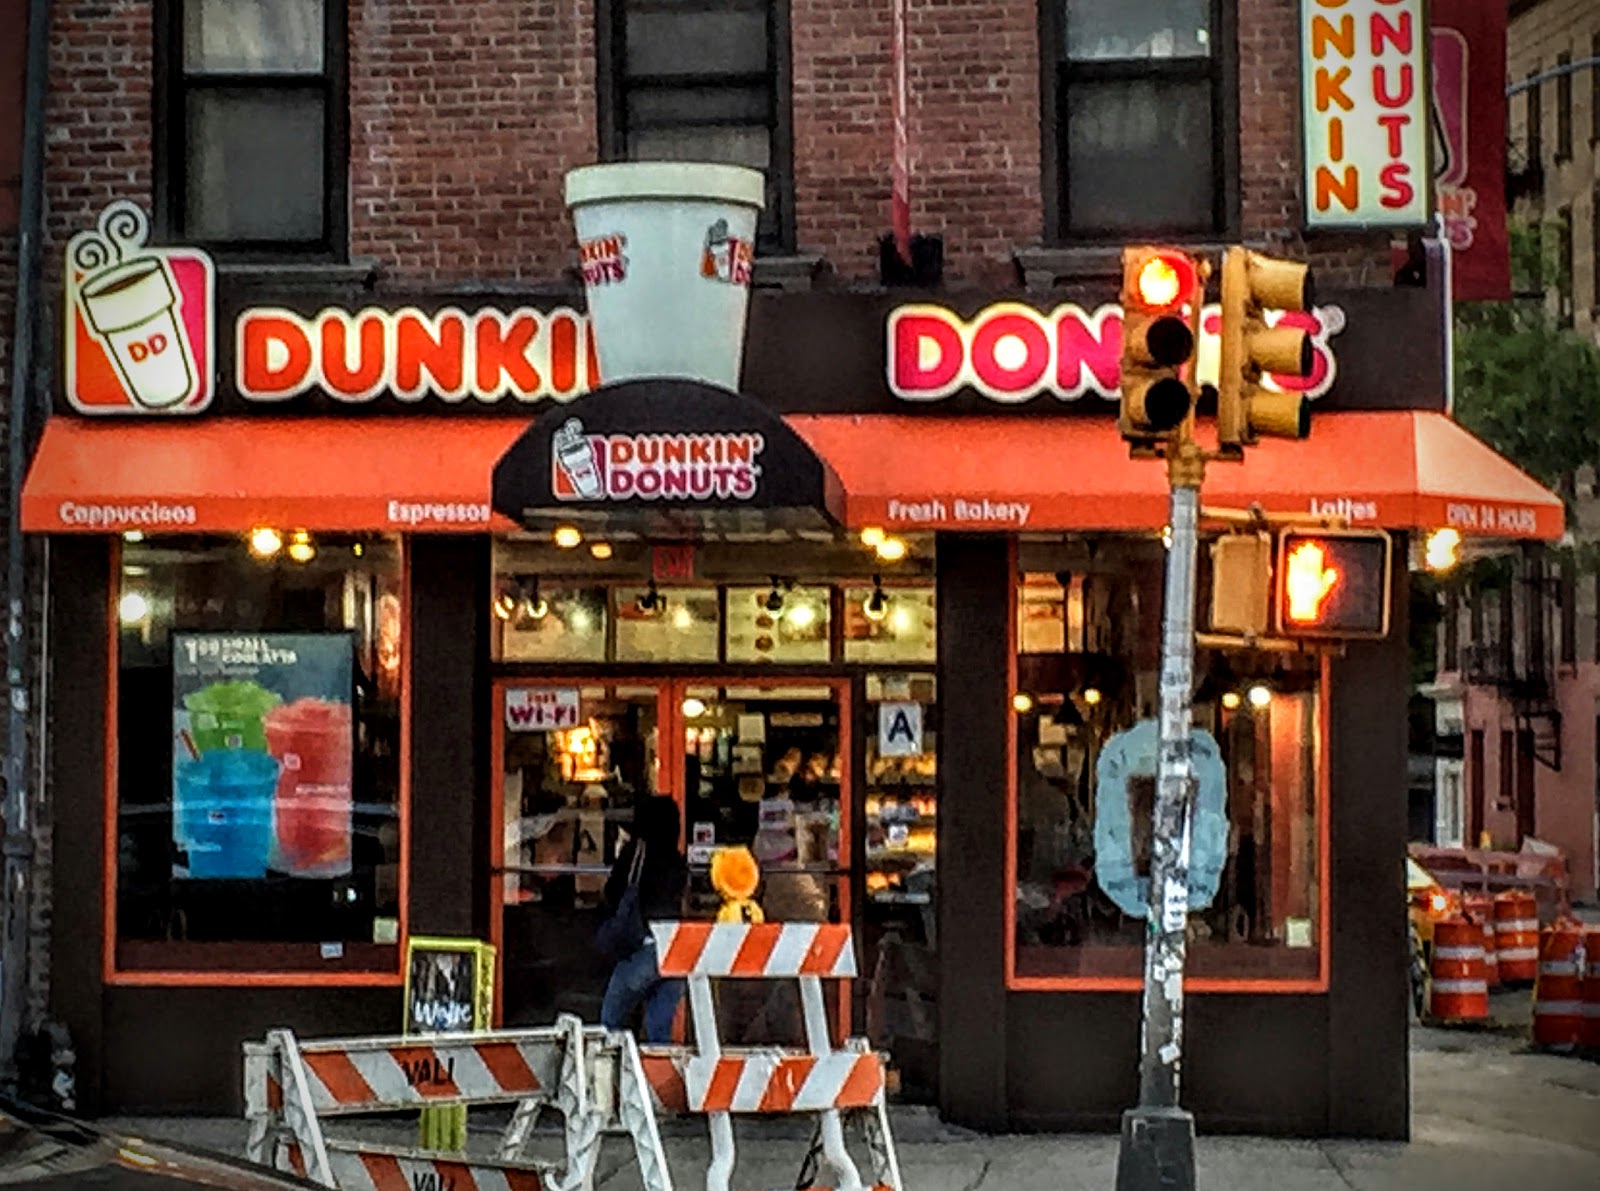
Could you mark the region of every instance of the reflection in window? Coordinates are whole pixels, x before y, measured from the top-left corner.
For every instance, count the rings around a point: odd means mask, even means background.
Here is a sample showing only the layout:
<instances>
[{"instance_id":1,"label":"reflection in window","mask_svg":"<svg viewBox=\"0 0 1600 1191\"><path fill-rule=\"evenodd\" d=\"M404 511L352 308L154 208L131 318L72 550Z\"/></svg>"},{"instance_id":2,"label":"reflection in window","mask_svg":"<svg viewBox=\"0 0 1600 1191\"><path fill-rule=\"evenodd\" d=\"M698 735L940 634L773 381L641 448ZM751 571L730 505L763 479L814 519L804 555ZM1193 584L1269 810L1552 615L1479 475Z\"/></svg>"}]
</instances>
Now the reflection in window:
<instances>
[{"instance_id":1,"label":"reflection in window","mask_svg":"<svg viewBox=\"0 0 1600 1191\"><path fill-rule=\"evenodd\" d=\"M718 659L720 624L718 591L712 588L659 588L652 582L642 590L613 589L617 662L714 662Z\"/></svg>"},{"instance_id":2,"label":"reflection in window","mask_svg":"<svg viewBox=\"0 0 1600 1191\"><path fill-rule=\"evenodd\" d=\"M925 664L934 662L936 654L936 601L934 588L930 586L886 586L876 583L871 586L850 585L844 588L843 613L844 661L848 663Z\"/></svg>"},{"instance_id":3,"label":"reflection in window","mask_svg":"<svg viewBox=\"0 0 1600 1191\"><path fill-rule=\"evenodd\" d=\"M824 663L830 660L831 598L828 588L802 588L776 582L766 587L730 587L726 594L726 658L727 662Z\"/></svg>"},{"instance_id":4,"label":"reflection in window","mask_svg":"<svg viewBox=\"0 0 1600 1191\"><path fill-rule=\"evenodd\" d=\"M193 945L233 943L322 945L274 952L273 967L390 965L398 926L401 606L399 545L383 539L318 541L309 561L253 557L242 542L226 538L161 538L124 546L119 602L117 931L121 966L261 967L261 951L223 958Z\"/></svg>"},{"instance_id":5,"label":"reflection in window","mask_svg":"<svg viewBox=\"0 0 1600 1191\"><path fill-rule=\"evenodd\" d=\"M499 658L508 661L553 661L598 662L605 661L608 608L605 587L543 581L536 576L507 576L499 579L493 607Z\"/></svg>"}]
</instances>

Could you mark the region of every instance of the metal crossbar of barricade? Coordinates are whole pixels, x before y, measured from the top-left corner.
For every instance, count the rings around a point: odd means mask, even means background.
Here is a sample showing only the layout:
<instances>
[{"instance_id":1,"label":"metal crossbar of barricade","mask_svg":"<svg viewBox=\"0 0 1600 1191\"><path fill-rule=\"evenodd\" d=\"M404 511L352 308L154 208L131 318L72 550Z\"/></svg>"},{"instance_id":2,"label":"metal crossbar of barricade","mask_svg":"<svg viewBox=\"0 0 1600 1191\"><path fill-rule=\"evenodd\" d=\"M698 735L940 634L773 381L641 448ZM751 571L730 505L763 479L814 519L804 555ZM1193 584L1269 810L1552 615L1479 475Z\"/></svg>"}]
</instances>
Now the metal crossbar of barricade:
<instances>
[{"instance_id":1,"label":"metal crossbar of barricade","mask_svg":"<svg viewBox=\"0 0 1600 1191\"><path fill-rule=\"evenodd\" d=\"M681 1075L684 1109L708 1117L712 1150L705 1191L730 1191L736 1156L732 1119L733 1114L808 1114L816 1117L820 1158L836 1178L836 1191L866 1191L844 1139L845 1114L859 1119L870 1154L875 1188L904 1191L887 1113L884 1060L862 1039L850 1039L838 1050L831 1043L821 980L856 977L856 960L850 927L832 924L663 922L652 925L661 976L686 979L697 1048L690 1051L644 1051L644 1063L655 1066L648 1078L659 1106L678 1096L668 1079ZM798 981L807 1045L805 1050L770 1047L724 1049L720 1043L711 991L712 979L792 979Z\"/></svg>"},{"instance_id":2,"label":"metal crossbar of barricade","mask_svg":"<svg viewBox=\"0 0 1600 1191\"><path fill-rule=\"evenodd\" d=\"M591 1191L603 1135L622 1131L631 1137L646 1191L672 1191L644 1069L633 1036L585 1026L576 1018L564 1014L553 1028L437 1036L299 1041L287 1030L270 1031L265 1042L245 1045L245 1101L250 1130L248 1156L255 1161L300 1174L334 1191ZM517 1105L493 1159L327 1137L324 1119L419 1109L437 1104ZM559 1164L534 1160L524 1153L540 1115L550 1108L561 1114L564 1154Z\"/></svg>"}]
</instances>

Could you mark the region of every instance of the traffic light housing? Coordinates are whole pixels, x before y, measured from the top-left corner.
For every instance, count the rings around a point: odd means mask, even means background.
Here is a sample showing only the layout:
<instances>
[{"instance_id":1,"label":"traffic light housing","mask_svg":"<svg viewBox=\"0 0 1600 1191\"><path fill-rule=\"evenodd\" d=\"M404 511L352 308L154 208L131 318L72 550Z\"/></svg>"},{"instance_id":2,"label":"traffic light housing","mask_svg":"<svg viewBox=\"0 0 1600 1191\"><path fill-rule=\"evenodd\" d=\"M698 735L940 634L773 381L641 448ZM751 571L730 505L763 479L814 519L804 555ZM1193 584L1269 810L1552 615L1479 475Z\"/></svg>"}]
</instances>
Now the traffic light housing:
<instances>
[{"instance_id":1,"label":"traffic light housing","mask_svg":"<svg viewBox=\"0 0 1600 1191\"><path fill-rule=\"evenodd\" d=\"M1211 544L1211 597L1209 631L1248 637L1265 635L1269 625L1272 604L1273 538L1264 532L1227 533Z\"/></svg>"},{"instance_id":2,"label":"traffic light housing","mask_svg":"<svg viewBox=\"0 0 1600 1191\"><path fill-rule=\"evenodd\" d=\"M1265 436L1301 439L1309 434L1309 402L1299 393L1276 393L1265 390L1260 382L1266 373L1303 377L1310 375L1314 361L1310 336L1304 329L1284 326L1267 327L1264 311L1307 311L1313 303L1312 278L1307 264L1268 257L1241 247L1229 247L1224 254L1221 278L1221 332L1217 424L1219 450L1224 456L1241 457L1244 447Z\"/></svg>"},{"instance_id":3,"label":"traffic light housing","mask_svg":"<svg viewBox=\"0 0 1600 1191\"><path fill-rule=\"evenodd\" d=\"M1381 530L1285 529L1279 537L1273 580L1274 623L1280 638L1322 640L1385 637L1389 628L1392 548L1389 535Z\"/></svg>"},{"instance_id":4,"label":"traffic light housing","mask_svg":"<svg viewBox=\"0 0 1600 1191\"><path fill-rule=\"evenodd\" d=\"M1209 266L1205 259L1170 247L1136 246L1124 248L1121 304L1123 309L1119 428L1122 435L1137 451L1154 449L1157 444L1177 438L1194 413L1193 364Z\"/></svg>"}]
</instances>

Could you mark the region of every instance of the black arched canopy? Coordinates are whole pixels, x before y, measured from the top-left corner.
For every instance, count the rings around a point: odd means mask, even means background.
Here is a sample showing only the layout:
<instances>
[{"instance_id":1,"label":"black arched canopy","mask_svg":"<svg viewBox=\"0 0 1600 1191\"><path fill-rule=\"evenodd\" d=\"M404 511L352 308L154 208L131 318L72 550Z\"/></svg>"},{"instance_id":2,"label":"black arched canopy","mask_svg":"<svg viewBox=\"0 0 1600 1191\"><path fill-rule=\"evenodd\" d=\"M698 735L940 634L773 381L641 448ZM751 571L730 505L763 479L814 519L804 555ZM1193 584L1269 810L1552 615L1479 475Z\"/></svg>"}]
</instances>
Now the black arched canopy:
<instances>
[{"instance_id":1,"label":"black arched canopy","mask_svg":"<svg viewBox=\"0 0 1600 1191\"><path fill-rule=\"evenodd\" d=\"M541 530L560 523L624 526L651 537L696 536L700 534L836 528L842 522L843 493L835 472L784 420L756 398L685 378L631 380L602 386L569 403L551 407L528 427L497 462L493 476L493 508L529 529Z\"/></svg>"}]
</instances>

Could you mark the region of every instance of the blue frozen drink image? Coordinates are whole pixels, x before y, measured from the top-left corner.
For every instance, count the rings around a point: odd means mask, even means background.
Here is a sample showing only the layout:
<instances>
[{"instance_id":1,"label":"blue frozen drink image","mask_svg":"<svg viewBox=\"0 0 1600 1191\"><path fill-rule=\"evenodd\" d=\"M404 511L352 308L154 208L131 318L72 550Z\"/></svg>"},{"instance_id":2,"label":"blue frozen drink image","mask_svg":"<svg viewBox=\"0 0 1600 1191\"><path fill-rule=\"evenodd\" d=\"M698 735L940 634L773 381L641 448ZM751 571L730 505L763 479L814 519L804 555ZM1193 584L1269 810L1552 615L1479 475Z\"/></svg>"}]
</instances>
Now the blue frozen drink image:
<instances>
[{"instance_id":1,"label":"blue frozen drink image","mask_svg":"<svg viewBox=\"0 0 1600 1191\"><path fill-rule=\"evenodd\" d=\"M188 851L188 874L194 878L259 878L265 876L273 835L273 803L281 764L266 752L250 749L227 749L202 753L198 758L180 764L177 771L178 811L177 835Z\"/></svg>"}]
</instances>

